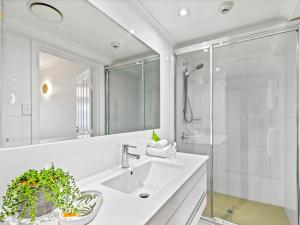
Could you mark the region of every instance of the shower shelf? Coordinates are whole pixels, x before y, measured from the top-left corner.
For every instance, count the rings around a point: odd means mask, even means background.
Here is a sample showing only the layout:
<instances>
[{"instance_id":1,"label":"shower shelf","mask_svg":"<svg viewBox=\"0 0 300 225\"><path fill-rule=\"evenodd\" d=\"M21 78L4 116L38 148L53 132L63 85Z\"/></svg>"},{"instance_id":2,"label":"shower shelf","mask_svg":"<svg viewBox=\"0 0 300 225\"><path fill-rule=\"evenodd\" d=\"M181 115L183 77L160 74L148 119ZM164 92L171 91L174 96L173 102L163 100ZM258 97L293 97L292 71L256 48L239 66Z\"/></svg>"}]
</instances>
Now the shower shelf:
<instances>
[{"instance_id":1,"label":"shower shelf","mask_svg":"<svg viewBox=\"0 0 300 225\"><path fill-rule=\"evenodd\" d=\"M210 135L206 135L200 134L198 135L189 135L184 139L181 140L185 143L189 143L206 144L210 144ZM226 140L228 136L226 135L214 135L213 138L213 143L214 145L218 145L224 143Z\"/></svg>"}]
</instances>

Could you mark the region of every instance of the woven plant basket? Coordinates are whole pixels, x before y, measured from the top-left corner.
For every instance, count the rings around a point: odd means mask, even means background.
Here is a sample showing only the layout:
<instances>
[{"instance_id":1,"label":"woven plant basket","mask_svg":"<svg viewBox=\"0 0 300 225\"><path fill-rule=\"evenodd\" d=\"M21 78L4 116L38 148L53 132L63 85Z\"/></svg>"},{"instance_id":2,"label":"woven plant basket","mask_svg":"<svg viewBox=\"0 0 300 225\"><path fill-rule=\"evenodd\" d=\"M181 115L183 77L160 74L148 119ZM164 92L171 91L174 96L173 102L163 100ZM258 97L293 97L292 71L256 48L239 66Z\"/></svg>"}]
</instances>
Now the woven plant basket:
<instances>
[{"instance_id":1,"label":"woven plant basket","mask_svg":"<svg viewBox=\"0 0 300 225\"><path fill-rule=\"evenodd\" d=\"M47 199L43 191L42 190L38 190L37 195L38 198L36 210L37 210L36 216L39 217L46 215L50 213L55 210L55 204L52 202L47 201ZM25 214L25 218L28 219L30 219L30 207ZM20 206L20 211L21 213L24 207L22 203Z\"/></svg>"}]
</instances>

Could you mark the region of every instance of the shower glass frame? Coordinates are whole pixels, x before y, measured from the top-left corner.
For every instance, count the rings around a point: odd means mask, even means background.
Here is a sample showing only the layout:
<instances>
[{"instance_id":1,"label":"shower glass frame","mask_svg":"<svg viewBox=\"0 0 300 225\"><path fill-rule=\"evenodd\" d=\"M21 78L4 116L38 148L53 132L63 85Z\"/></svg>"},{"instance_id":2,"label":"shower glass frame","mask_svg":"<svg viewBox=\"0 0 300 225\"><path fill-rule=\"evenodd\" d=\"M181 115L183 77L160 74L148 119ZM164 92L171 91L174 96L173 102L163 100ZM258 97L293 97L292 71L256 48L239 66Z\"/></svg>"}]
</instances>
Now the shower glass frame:
<instances>
[{"instance_id":1,"label":"shower glass frame","mask_svg":"<svg viewBox=\"0 0 300 225\"><path fill-rule=\"evenodd\" d=\"M298 220L297 224L300 225L300 201L299 197L300 193L300 166L299 161L300 153L299 155L300 144L299 137L300 115L299 111L300 103L300 71L299 67L300 63L300 35L299 33L300 29L300 25L296 23L284 23L254 31L233 36L229 36L185 47L179 48L174 50L174 54L175 58L174 65L175 76L174 83L175 88L174 91L175 100L175 104L174 110L176 115L178 113L176 109L176 93L177 95L176 86L176 62L177 56L202 50L209 49L210 56L210 125L210 152L209 156L211 157L211 168L207 168L211 171L211 177L208 176L208 183L211 189L207 190L213 194L213 177L214 177L213 168L214 164L213 163L214 148L213 143L213 123L213 79L214 75L213 70L213 53L215 48L228 46L249 41L295 31L296 35L297 42L296 47L297 54L296 61L296 75L297 73L296 81L297 79L296 90L297 95L296 98L296 128L297 137L296 150L296 156L297 179L296 183L297 185L297 204ZM211 202L210 209L210 213L211 217L207 218L213 222L219 218L214 217L213 209L213 195L211 193L209 201ZM176 136L177 128L176 121L176 116L175 116L174 125L174 136L176 140Z\"/></svg>"},{"instance_id":2,"label":"shower glass frame","mask_svg":"<svg viewBox=\"0 0 300 225\"><path fill-rule=\"evenodd\" d=\"M145 90L146 86L145 81L145 64L154 61L158 61L159 65L160 63L160 57L150 57L146 58L143 58L136 60L133 62L121 64L106 66L105 69L105 79L104 77L105 83L105 135L107 135L111 134L109 129L110 125L109 123L110 119L110 104L109 106L110 100L109 102L110 96L110 86L109 88L110 80L110 73L114 71L119 71L123 69L126 69L141 66L141 75L142 79L141 83L142 95L142 129L140 130L144 130L151 129L146 127L146 116L145 109L146 111L145 100L146 102ZM159 121L159 125L160 126L151 128L152 129L157 129L161 126L160 123L160 119ZM160 73L159 76L160 78Z\"/></svg>"}]
</instances>

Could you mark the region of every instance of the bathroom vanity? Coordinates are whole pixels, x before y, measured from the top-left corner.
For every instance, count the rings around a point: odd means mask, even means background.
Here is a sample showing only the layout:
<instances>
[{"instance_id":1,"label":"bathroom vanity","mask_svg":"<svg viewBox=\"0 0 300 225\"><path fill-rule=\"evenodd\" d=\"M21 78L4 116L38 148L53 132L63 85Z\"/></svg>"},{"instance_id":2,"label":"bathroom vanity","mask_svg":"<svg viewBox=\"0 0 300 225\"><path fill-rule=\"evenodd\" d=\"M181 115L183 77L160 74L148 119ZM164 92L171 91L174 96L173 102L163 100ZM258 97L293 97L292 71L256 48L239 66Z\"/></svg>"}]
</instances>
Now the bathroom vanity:
<instances>
[{"instance_id":1,"label":"bathroom vanity","mask_svg":"<svg viewBox=\"0 0 300 225\"><path fill-rule=\"evenodd\" d=\"M144 156L139 160L131 160L129 169L123 169L119 166L80 181L79 186L84 190L98 190L102 192L104 200L98 214L90 225L102 224L117 225L143 225L141 224L154 225L197 224L202 213L206 205L207 179L207 156L178 153L176 159L164 159Z\"/></svg>"}]
</instances>

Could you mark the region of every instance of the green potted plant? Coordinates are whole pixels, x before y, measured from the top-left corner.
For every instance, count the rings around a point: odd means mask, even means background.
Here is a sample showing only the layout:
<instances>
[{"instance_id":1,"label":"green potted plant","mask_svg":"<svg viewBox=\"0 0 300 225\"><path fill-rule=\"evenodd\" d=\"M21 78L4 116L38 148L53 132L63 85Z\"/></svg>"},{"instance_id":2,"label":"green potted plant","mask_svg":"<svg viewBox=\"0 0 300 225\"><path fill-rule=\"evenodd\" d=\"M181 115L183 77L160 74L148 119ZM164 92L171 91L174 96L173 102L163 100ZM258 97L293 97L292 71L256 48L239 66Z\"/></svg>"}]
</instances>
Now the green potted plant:
<instances>
[{"instance_id":1,"label":"green potted plant","mask_svg":"<svg viewBox=\"0 0 300 225\"><path fill-rule=\"evenodd\" d=\"M4 221L8 216L17 216L19 220L28 219L33 223L35 223L36 219L51 212L57 208L63 212L74 213L78 212L73 203L80 195L80 191L76 186L74 178L67 172L59 168L51 167L51 168L38 171L36 170L28 170L20 176L13 180L9 186L5 195L3 198L3 203L2 210L0 214L0 221Z\"/></svg>"}]
</instances>

